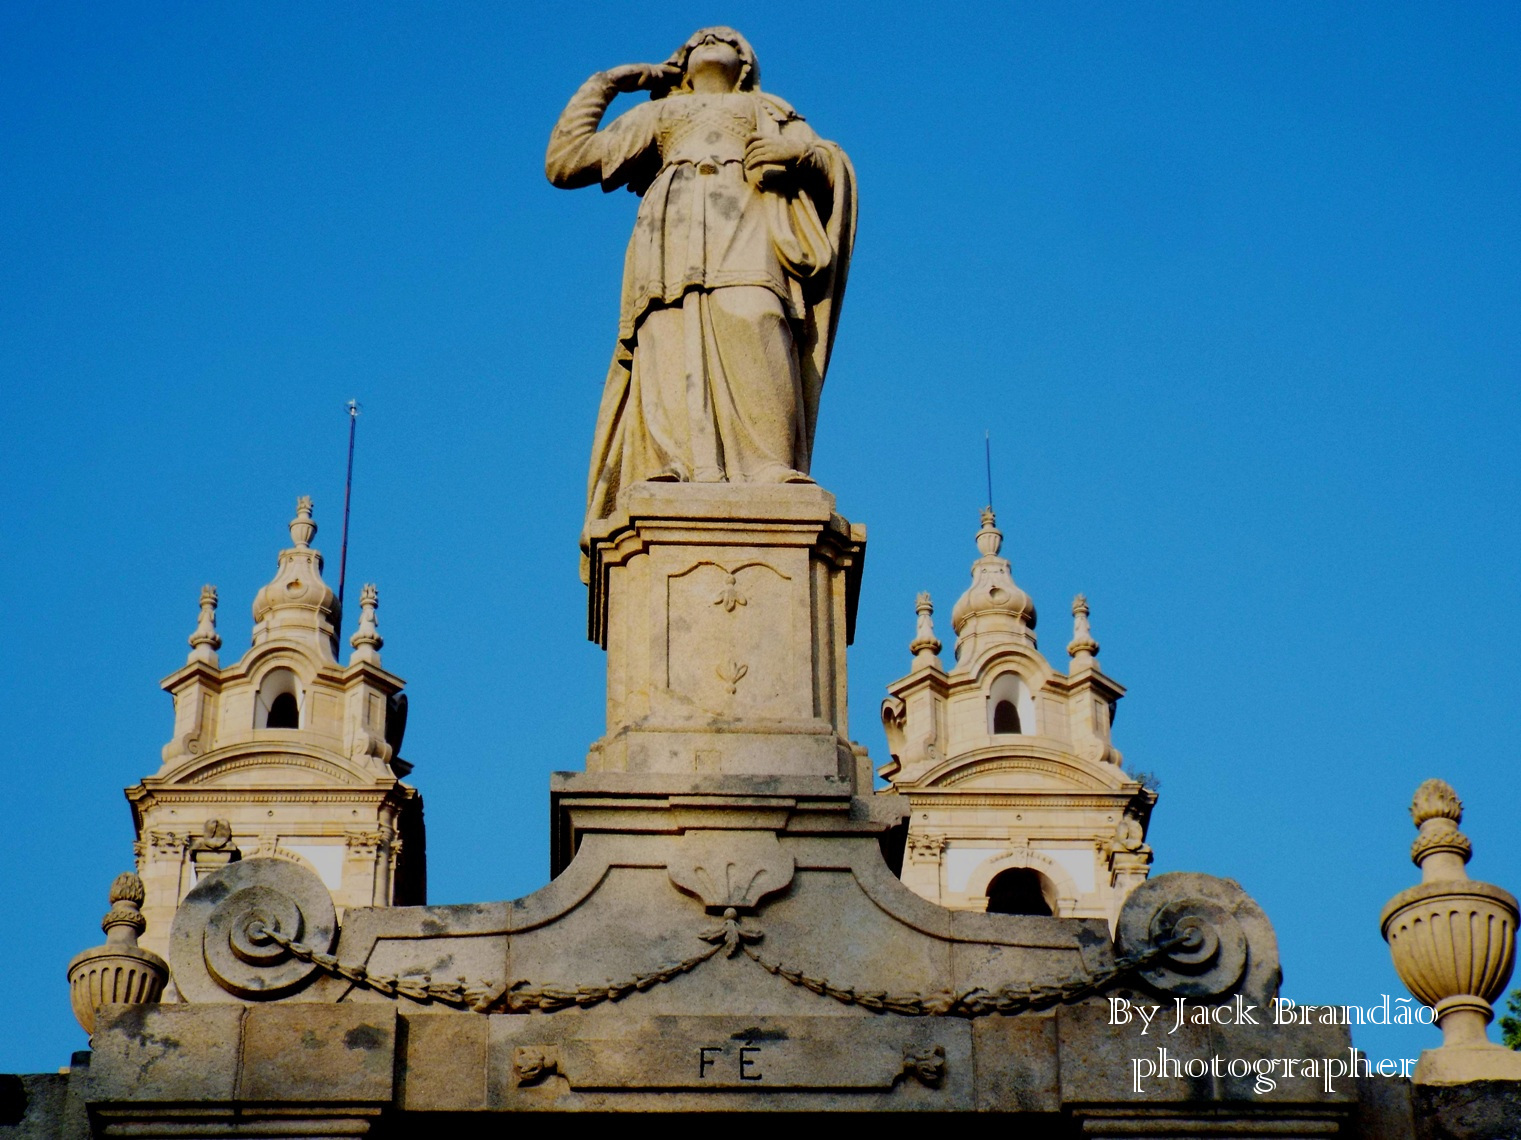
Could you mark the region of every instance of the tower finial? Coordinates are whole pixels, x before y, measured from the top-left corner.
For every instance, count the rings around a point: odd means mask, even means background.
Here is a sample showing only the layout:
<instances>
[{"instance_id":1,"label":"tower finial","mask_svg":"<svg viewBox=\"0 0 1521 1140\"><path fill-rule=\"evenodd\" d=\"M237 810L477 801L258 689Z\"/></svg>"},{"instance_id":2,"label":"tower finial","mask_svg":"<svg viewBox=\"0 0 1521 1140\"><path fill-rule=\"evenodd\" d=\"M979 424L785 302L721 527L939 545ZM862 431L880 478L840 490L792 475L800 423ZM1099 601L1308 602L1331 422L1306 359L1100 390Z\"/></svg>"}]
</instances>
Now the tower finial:
<instances>
[{"instance_id":1,"label":"tower finial","mask_svg":"<svg viewBox=\"0 0 1521 1140\"><path fill-rule=\"evenodd\" d=\"M321 552L309 545L319 529L313 518L312 497L303 495L298 499L296 516L288 523L292 546L280 550L276 576L258 591L253 602L253 645L259 645L272 638L281 637L316 643L325 660L336 663L341 615L333 592L322 579L323 560Z\"/></svg>"},{"instance_id":2,"label":"tower finial","mask_svg":"<svg viewBox=\"0 0 1521 1140\"><path fill-rule=\"evenodd\" d=\"M303 495L297 500L297 516L289 523L292 540L296 549L307 549L318 528L312 516L313 508L312 497Z\"/></svg>"},{"instance_id":3,"label":"tower finial","mask_svg":"<svg viewBox=\"0 0 1521 1140\"><path fill-rule=\"evenodd\" d=\"M916 596L916 608L917 618L915 639L910 643L910 649L914 656L913 669L918 670L932 667L939 669L944 668L937 655L942 647L942 643L935 635L933 624L933 606L930 593L924 590Z\"/></svg>"},{"instance_id":4,"label":"tower finial","mask_svg":"<svg viewBox=\"0 0 1521 1140\"><path fill-rule=\"evenodd\" d=\"M991 645L1011 639L1034 648L1036 616L1034 604L1027 593L1015 583L1009 561L1000 555L1003 533L997 528L995 513L990 506L980 511L981 526L974 538L980 556L971 565L972 584L956 602L951 613L952 625L957 635L956 656L958 663L964 664L979 645Z\"/></svg>"},{"instance_id":5,"label":"tower finial","mask_svg":"<svg viewBox=\"0 0 1521 1140\"><path fill-rule=\"evenodd\" d=\"M215 667L219 667L219 659L216 651L221 647L222 641L216 630L215 617L218 600L217 589L209 584L202 587L199 600L200 610L198 624L188 641L192 648L188 658L190 663L200 662Z\"/></svg>"},{"instance_id":6,"label":"tower finial","mask_svg":"<svg viewBox=\"0 0 1521 1140\"><path fill-rule=\"evenodd\" d=\"M1067 650L1072 659L1069 672L1073 673L1096 666L1096 657L1100 648L1098 643L1092 637L1089 620L1090 611L1085 594L1079 593L1075 597L1071 607L1074 618L1074 632L1072 642L1068 645Z\"/></svg>"},{"instance_id":7,"label":"tower finial","mask_svg":"<svg viewBox=\"0 0 1521 1140\"><path fill-rule=\"evenodd\" d=\"M995 512L989 505L980 512L981 527L975 538L976 544L981 554L986 557L997 555L1001 549L1002 533L997 529Z\"/></svg>"},{"instance_id":8,"label":"tower finial","mask_svg":"<svg viewBox=\"0 0 1521 1140\"><path fill-rule=\"evenodd\" d=\"M381 664L379 651L383 644L383 640L377 629L376 612L378 605L378 590L374 584L366 584L362 589L360 598L361 612L358 630L349 641L353 649L350 659L350 665L362 662L377 665Z\"/></svg>"}]
</instances>

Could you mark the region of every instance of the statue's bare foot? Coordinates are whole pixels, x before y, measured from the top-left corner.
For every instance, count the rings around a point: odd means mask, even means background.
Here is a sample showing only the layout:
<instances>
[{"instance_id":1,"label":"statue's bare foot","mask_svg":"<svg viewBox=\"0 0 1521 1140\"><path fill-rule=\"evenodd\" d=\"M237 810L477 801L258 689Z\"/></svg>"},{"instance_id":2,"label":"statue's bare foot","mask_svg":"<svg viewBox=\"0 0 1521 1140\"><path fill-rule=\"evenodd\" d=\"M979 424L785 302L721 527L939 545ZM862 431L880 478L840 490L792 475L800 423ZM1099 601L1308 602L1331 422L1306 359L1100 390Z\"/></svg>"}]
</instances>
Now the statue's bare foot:
<instances>
[{"instance_id":1,"label":"statue's bare foot","mask_svg":"<svg viewBox=\"0 0 1521 1140\"><path fill-rule=\"evenodd\" d=\"M723 469L716 467L700 467L695 472L692 478L693 482L710 483L723 482L727 480Z\"/></svg>"}]
</instances>

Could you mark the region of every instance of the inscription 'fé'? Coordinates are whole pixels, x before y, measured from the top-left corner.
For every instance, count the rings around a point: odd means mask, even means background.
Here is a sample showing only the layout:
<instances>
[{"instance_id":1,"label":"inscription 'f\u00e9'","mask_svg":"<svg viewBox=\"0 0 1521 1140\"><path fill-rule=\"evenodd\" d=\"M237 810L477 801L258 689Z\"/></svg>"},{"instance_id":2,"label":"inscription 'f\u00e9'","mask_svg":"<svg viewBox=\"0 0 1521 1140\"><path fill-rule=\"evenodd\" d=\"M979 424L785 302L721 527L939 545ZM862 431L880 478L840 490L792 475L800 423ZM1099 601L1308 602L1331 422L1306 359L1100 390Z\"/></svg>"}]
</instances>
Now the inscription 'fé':
<instances>
[{"instance_id":1,"label":"inscription 'f\u00e9'","mask_svg":"<svg viewBox=\"0 0 1521 1140\"><path fill-rule=\"evenodd\" d=\"M699 1046L697 1050L697 1073L700 1080L732 1078L736 1076L743 1081L759 1082L764 1080L760 1059L761 1047L753 1044L741 1044L731 1053L732 1042L730 1046L720 1045Z\"/></svg>"}]
</instances>

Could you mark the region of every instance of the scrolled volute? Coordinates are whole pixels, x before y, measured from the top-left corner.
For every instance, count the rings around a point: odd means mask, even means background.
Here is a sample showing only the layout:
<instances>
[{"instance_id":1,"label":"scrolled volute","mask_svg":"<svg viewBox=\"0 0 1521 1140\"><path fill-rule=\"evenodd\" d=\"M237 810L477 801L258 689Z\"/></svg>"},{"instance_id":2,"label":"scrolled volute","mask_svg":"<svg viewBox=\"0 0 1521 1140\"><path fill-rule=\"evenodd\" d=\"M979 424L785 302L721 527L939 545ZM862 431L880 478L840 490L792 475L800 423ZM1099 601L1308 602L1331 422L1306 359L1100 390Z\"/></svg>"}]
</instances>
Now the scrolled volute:
<instances>
[{"instance_id":1,"label":"scrolled volute","mask_svg":"<svg viewBox=\"0 0 1521 1140\"><path fill-rule=\"evenodd\" d=\"M331 896L317 874L281 858L261 857L235 862L203 878L184 900L175 916L170 942L170 961L182 996L188 1001L264 1001L288 996L303 988L319 971L310 954L326 955L336 943L337 923Z\"/></svg>"},{"instance_id":2,"label":"scrolled volute","mask_svg":"<svg viewBox=\"0 0 1521 1140\"><path fill-rule=\"evenodd\" d=\"M1265 914L1236 882L1200 873L1176 872L1158 876L1141 884L1127 898L1117 923L1116 940L1119 954L1132 955L1176 941L1177 945L1138 975L1147 985L1163 994L1205 1000L1239 993L1264 1004L1276 996L1281 978L1276 937Z\"/></svg>"}]
</instances>

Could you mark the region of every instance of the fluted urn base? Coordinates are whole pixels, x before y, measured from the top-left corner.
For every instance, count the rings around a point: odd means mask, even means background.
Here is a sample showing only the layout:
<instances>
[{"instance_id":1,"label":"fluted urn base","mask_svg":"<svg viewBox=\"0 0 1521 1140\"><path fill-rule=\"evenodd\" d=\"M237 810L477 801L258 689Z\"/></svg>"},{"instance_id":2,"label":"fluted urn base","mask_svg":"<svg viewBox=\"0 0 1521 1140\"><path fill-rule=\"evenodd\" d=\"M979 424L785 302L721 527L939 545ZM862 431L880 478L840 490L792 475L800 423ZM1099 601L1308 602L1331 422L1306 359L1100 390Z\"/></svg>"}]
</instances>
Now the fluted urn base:
<instances>
[{"instance_id":1,"label":"fluted urn base","mask_svg":"<svg viewBox=\"0 0 1521 1140\"><path fill-rule=\"evenodd\" d=\"M1381 926L1401 980L1420 1001L1433 1008L1445 1039L1442 1048L1423 1052L1414 1077L1418 1083L1453 1083L1491 1079L1521 1079L1521 1055L1488 1042L1486 1029L1493 1016L1492 1001L1502 993L1512 973L1518 912L1516 899L1498 886L1466 879L1444 879L1420 884L1393 897L1383 910Z\"/></svg>"},{"instance_id":2,"label":"fluted urn base","mask_svg":"<svg viewBox=\"0 0 1521 1140\"><path fill-rule=\"evenodd\" d=\"M108 944L82 952L71 961L68 971L72 1009L78 1021L88 1034L94 1035L97 1009L104 1004L128 1004L139 1005L159 1002L169 975L168 965L156 953L136 947Z\"/></svg>"}]
</instances>

